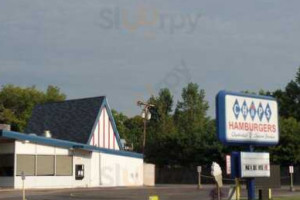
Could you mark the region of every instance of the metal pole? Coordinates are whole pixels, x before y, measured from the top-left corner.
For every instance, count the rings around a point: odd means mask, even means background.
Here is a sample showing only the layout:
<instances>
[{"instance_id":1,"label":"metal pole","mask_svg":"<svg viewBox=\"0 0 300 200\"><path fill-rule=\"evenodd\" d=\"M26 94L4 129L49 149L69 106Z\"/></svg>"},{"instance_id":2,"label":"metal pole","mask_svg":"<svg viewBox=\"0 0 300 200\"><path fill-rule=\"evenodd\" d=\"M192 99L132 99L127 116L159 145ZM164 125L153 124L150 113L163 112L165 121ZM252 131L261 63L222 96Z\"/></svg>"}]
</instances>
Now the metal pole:
<instances>
[{"instance_id":1,"label":"metal pole","mask_svg":"<svg viewBox=\"0 0 300 200\"><path fill-rule=\"evenodd\" d=\"M218 200L221 200L220 188L218 184L217 185L217 190Z\"/></svg>"},{"instance_id":2,"label":"metal pole","mask_svg":"<svg viewBox=\"0 0 300 200\"><path fill-rule=\"evenodd\" d=\"M201 189L202 188L201 183L201 172L198 172L198 189Z\"/></svg>"},{"instance_id":3,"label":"metal pole","mask_svg":"<svg viewBox=\"0 0 300 200\"><path fill-rule=\"evenodd\" d=\"M22 194L23 198L21 199L26 200L25 195L25 183L24 182L26 181L22 180L22 186L23 190Z\"/></svg>"},{"instance_id":4,"label":"metal pole","mask_svg":"<svg viewBox=\"0 0 300 200\"><path fill-rule=\"evenodd\" d=\"M290 191L292 192L296 190L294 190L293 179L293 173L290 173L290 181L291 179L290 187Z\"/></svg>"},{"instance_id":5,"label":"metal pole","mask_svg":"<svg viewBox=\"0 0 300 200\"><path fill-rule=\"evenodd\" d=\"M253 178L249 178L251 179L248 179L247 186L248 184L248 200L255 200L255 179Z\"/></svg>"},{"instance_id":6,"label":"metal pole","mask_svg":"<svg viewBox=\"0 0 300 200\"><path fill-rule=\"evenodd\" d=\"M236 183L236 200L240 200L240 186L239 179L237 178L235 179Z\"/></svg>"},{"instance_id":7,"label":"metal pole","mask_svg":"<svg viewBox=\"0 0 300 200\"><path fill-rule=\"evenodd\" d=\"M250 178L247 180L248 192L248 200L255 200L255 180L254 178ZM254 147L250 145L249 148L249 152L254 152Z\"/></svg>"},{"instance_id":8,"label":"metal pole","mask_svg":"<svg viewBox=\"0 0 300 200\"><path fill-rule=\"evenodd\" d=\"M143 143L142 152L144 155L145 150L146 140L146 132L147 120L145 117L144 121L144 125L143 138ZM146 114L147 116L147 113Z\"/></svg>"}]
</instances>

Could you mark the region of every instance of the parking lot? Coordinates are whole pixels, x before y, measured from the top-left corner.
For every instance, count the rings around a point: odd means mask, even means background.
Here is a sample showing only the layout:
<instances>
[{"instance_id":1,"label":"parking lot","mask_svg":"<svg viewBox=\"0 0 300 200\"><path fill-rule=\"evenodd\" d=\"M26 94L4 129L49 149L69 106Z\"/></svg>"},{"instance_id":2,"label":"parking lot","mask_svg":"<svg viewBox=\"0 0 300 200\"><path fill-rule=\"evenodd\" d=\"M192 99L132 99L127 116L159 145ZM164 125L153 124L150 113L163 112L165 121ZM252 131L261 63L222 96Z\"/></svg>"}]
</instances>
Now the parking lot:
<instances>
[{"instance_id":1,"label":"parking lot","mask_svg":"<svg viewBox=\"0 0 300 200\"><path fill-rule=\"evenodd\" d=\"M107 188L71 189L47 190L33 190L27 191L26 199L29 200L93 200L97 199L102 200L147 200L151 196L158 195L160 200L183 200L181 199L190 200L207 200L212 199L208 196L213 187L212 185L204 186L202 190L198 190L196 186L192 185L162 185L156 187L150 188L146 187L138 188ZM18 200L22 199L22 191L10 190L4 190L0 192L0 199L14 200ZM295 196L300 195L298 192L290 193L287 188L284 188L280 190L274 190L273 193L274 196ZM223 192L228 193L229 188L225 187ZM245 190L243 193L245 194Z\"/></svg>"}]
</instances>

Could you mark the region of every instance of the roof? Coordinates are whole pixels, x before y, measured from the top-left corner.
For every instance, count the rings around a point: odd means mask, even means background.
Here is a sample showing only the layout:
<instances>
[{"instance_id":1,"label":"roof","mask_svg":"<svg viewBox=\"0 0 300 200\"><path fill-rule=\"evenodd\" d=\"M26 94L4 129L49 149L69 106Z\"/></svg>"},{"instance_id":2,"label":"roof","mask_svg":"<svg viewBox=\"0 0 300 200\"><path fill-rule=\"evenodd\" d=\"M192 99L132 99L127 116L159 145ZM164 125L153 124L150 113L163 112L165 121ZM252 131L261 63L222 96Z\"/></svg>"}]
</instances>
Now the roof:
<instances>
[{"instance_id":1,"label":"roof","mask_svg":"<svg viewBox=\"0 0 300 200\"><path fill-rule=\"evenodd\" d=\"M76 149L80 149L88 151L94 151L109 154L115 155L122 156L137 158L143 158L143 155L138 153L131 152L120 150L116 150L101 148L85 144L57 139L49 138L38 136L25 134L17 132L2 130L0 130L0 137L17 140L24 141L52 146L60 147L63 148Z\"/></svg>"},{"instance_id":2,"label":"roof","mask_svg":"<svg viewBox=\"0 0 300 200\"><path fill-rule=\"evenodd\" d=\"M43 135L45 130L49 130L51 132L52 138L85 144L87 144L90 138L95 122L98 117L99 112L102 105L105 100L104 95L99 97L86 98L82 99L68 100L60 102L49 103L36 105L33 110L32 115L26 128L24 133L34 133L40 136Z\"/></svg>"}]
</instances>

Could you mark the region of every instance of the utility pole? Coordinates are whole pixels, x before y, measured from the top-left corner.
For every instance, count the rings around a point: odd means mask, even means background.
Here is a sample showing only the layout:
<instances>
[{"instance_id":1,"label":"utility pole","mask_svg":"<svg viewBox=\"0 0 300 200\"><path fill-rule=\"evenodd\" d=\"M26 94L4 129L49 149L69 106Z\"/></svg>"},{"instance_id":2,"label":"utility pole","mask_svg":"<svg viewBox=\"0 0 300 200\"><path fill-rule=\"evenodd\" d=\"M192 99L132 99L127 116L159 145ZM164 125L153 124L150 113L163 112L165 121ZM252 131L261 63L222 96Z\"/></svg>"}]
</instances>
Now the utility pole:
<instances>
[{"instance_id":1,"label":"utility pole","mask_svg":"<svg viewBox=\"0 0 300 200\"><path fill-rule=\"evenodd\" d=\"M152 104L150 104L146 102L138 101L137 104L138 106L142 107L142 111L141 116L143 119L144 128L143 129L143 138L142 153L144 154L146 142L146 133L147 125L147 121L151 119L151 114L149 110L149 108L154 107L154 105Z\"/></svg>"}]
</instances>

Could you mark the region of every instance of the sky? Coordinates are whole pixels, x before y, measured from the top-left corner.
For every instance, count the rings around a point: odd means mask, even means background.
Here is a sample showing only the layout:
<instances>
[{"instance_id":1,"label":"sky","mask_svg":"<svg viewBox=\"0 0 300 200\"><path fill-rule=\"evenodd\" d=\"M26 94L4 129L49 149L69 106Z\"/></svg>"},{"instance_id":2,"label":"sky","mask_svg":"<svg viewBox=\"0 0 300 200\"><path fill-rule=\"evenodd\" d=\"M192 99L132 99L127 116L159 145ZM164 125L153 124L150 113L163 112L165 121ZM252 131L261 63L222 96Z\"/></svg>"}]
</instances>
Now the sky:
<instances>
[{"instance_id":1,"label":"sky","mask_svg":"<svg viewBox=\"0 0 300 200\"><path fill-rule=\"evenodd\" d=\"M36 86L43 90L49 85L57 85L70 99L106 95L111 107L130 116L139 114L140 110L136 104L136 100L146 100L152 95L156 95L160 88L169 87L174 96L175 104L180 98L182 88L193 81L206 91L206 98L210 106L208 114L214 118L215 96L220 90L240 91L247 90L254 91L284 88L287 83L294 78L300 63L300 44L299 40L300 30L299 0L255 0L248 1L234 0L142 0L20 0L0 0L0 85L11 84L22 86Z\"/></svg>"}]
</instances>

